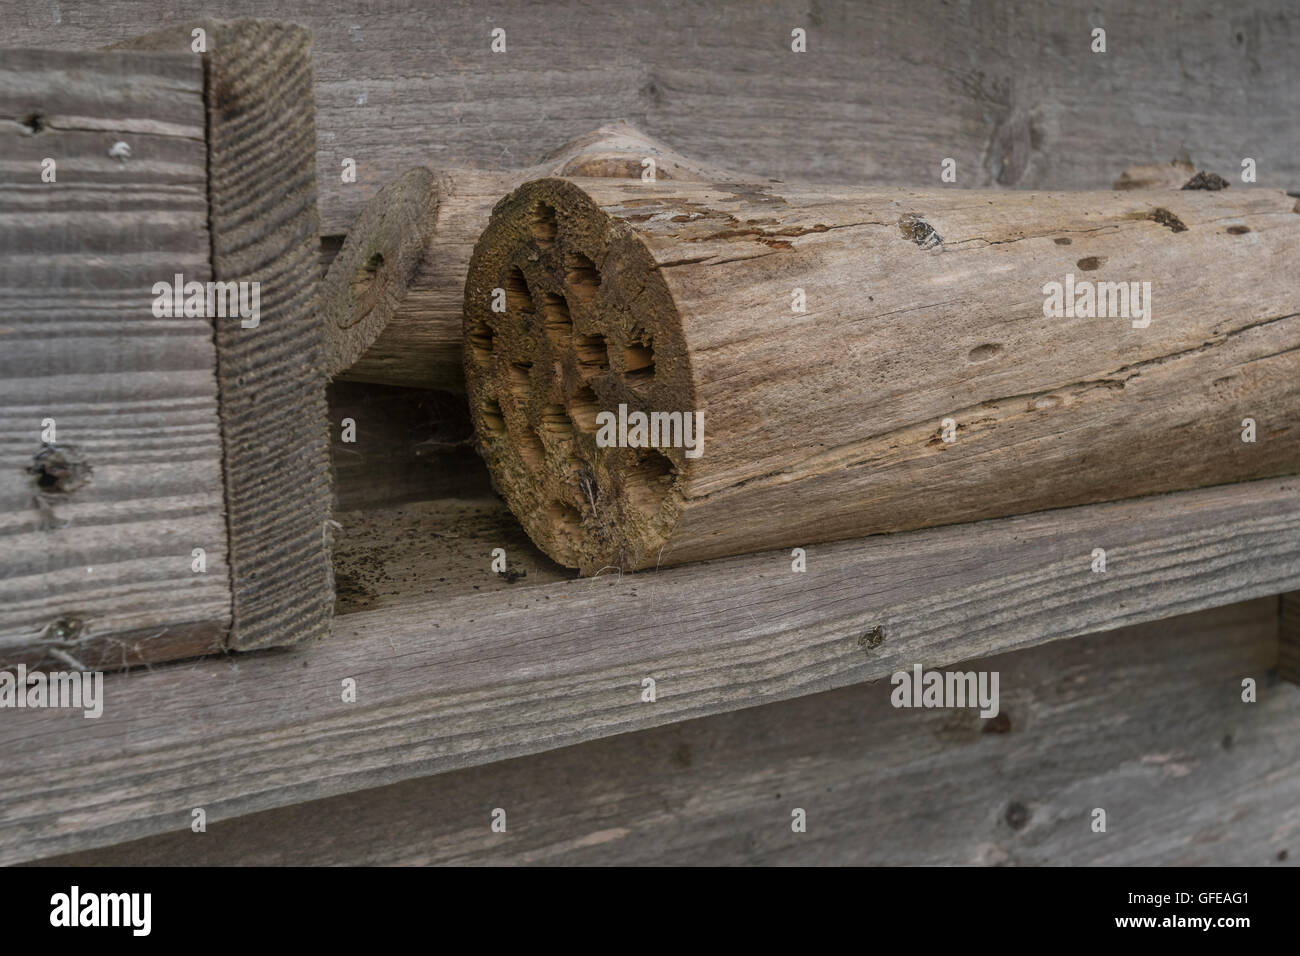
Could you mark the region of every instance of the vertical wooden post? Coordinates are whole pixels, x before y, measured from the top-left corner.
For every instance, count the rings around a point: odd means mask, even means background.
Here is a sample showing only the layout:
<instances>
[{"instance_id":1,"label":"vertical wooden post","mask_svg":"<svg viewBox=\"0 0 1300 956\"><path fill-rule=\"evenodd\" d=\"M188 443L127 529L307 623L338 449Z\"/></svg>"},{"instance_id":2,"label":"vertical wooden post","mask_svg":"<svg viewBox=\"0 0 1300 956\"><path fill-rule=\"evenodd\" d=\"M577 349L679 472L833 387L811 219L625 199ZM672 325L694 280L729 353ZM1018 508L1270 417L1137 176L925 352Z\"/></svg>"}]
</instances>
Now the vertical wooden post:
<instances>
[{"instance_id":1,"label":"vertical wooden post","mask_svg":"<svg viewBox=\"0 0 1300 956\"><path fill-rule=\"evenodd\" d=\"M319 297L314 112L309 33L296 26L263 21L203 21L98 53L7 52L0 73L0 119L6 159L0 178L0 522L0 663L58 660L85 666L112 666L292 642L326 634L334 603L327 530L331 497ZM177 303L200 291L193 307L159 308L158 283L178 285ZM214 311L213 287L229 293Z\"/></svg>"},{"instance_id":2,"label":"vertical wooden post","mask_svg":"<svg viewBox=\"0 0 1300 956\"><path fill-rule=\"evenodd\" d=\"M215 354L211 322L203 316L154 315L152 286L177 275L205 284L210 278L203 66L195 56L6 50L0 70L0 282L0 664L112 666L199 654L224 647L232 618Z\"/></svg>"}]
</instances>

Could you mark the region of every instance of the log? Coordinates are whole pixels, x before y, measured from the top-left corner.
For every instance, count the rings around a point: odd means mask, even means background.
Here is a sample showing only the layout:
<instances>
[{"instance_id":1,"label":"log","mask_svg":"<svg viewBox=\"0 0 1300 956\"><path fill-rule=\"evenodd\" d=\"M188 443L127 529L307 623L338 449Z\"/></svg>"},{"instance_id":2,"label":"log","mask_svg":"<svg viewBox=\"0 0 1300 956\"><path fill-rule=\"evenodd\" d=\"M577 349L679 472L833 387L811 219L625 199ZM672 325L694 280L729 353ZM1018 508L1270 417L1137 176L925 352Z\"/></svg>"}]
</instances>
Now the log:
<instances>
[{"instance_id":1,"label":"log","mask_svg":"<svg viewBox=\"0 0 1300 956\"><path fill-rule=\"evenodd\" d=\"M1300 202L1274 189L1043 194L797 189L769 185L643 184L553 178L526 184L501 201L475 250L466 286L464 356L471 414L496 486L537 545L558 562L590 574L606 567L631 569L1300 472L1300 294L1290 276L1300 251ZM1131 304L1103 286L1101 318L1048 317L1052 282L1068 288L1076 282L1137 283ZM672 434L617 433L605 420L621 410L628 415L679 414ZM703 444L694 450L682 426L702 416ZM1256 440L1242 441L1248 417Z\"/></svg>"},{"instance_id":2,"label":"log","mask_svg":"<svg viewBox=\"0 0 1300 956\"><path fill-rule=\"evenodd\" d=\"M413 169L383 188L365 208L327 272L322 294L328 371L331 377L354 381L463 392L464 385L460 351L464 281L473 247L486 225L494 203L524 182L550 175L593 176L642 180L644 159L653 159L655 178L666 180L736 178L715 167L689 160L622 123L603 126L562 146L539 164L523 170L503 171Z\"/></svg>"}]
</instances>

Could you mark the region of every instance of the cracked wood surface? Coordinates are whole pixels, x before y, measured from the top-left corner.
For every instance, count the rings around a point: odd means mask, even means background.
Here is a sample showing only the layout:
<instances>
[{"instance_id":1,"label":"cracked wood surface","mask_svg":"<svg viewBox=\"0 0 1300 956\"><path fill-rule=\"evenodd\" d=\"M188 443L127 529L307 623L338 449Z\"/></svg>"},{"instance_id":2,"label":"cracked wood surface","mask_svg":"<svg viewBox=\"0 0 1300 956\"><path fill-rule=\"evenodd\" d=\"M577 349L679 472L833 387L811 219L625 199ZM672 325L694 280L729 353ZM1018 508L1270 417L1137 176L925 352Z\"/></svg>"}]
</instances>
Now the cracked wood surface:
<instances>
[{"instance_id":1,"label":"cracked wood surface","mask_svg":"<svg viewBox=\"0 0 1300 956\"><path fill-rule=\"evenodd\" d=\"M331 637L315 644L107 676L103 717L86 721L79 711L11 710L0 724L0 863L32 859L189 827L192 807L206 807L210 823L249 813L877 679L918 662L931 667L1300 588L1300 479L1264 481L808 548L808 572L792 573L788 553L772 552L653 573L533 584L531 574L506 594L438 595L339 617ZM490 532L476 554L429 556L429 568L461 566L489 578ZM1110 553L1105 574L1091 571L1091 549L1102 546ZM357 703L341 702L340 681L357 680ZM658 681L655 704L640 701L644 677ZM413 546L380 531L395 558Z\"/></svg>"},{"instance_id":2,"label":"cracked wood surface","mask_svg":"<svg viewBox=\"0 0 1300 956\"><path fill-rule=\"evenodd\" d=\"M526 185L500 204L476 251L465 295L470 406L496 484L539 546L559 562L590 572L607 564L629 569L1300 472L1300 292L1290 276L1300 256L1300 203L1278 190L1039 193L841 189L777 184L636 183L550 179ZM594 409L615 410L623 403L633 412L702 411L705 441L700 457L663 447L661 485L644 483L645 455L597 445ZM1065 281L1146 285L1150 315L1046 317L1044 284ZM572 342L556 338L549 303L559 301L572 313ZM595 493L566 492L565 475L580 466L594 477ZM542 215L558 221L556 238L539 239L529 231ZM510 289L501 315L489 308L493 287ZM552 420L567 410L570 434L557 434ZM1241 441L1246 418L1255 421L1256 442ZM955 441L943 441L943 420L955 420ZM574 351L577 367L552 376ZM806 298L806 312L793 309L796 289Z\"/></svg>"}]
</instances>

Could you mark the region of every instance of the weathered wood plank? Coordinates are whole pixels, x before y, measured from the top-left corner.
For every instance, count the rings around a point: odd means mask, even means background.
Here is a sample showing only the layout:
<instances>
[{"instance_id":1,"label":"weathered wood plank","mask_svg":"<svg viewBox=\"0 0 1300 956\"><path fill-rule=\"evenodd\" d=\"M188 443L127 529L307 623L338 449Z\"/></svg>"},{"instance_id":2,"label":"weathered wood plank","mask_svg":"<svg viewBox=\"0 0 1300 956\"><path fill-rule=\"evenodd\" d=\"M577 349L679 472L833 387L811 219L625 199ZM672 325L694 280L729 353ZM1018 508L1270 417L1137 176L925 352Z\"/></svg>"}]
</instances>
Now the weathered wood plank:
<instances>
[{"instance_id":1,"label":"weathered wood plank","mask_svg":"<svg viewBox=\"0 0 1300 956\"><path fill-rule=\"evenodd\" d=\"M1279 616L1279 660L1278 667L1281 677L1293 683L1300 684L1300 592L1291 592L1280 595Z\"/></svg>"},{"instance_id":2,"label":"weathered wood plank","mask_svg":"<svg viewBox=\"0 0 1300 956\"><path fill-rule=\"evenodd\" d=\"M401 609L357 613L338 620L331 638L310 647L119 676L106 685L104 715L93 722L65 711L17 711L0 724L0 862L13 862L188 827L192 807L203 806L213 820L879 678L916 662L934 666L1300 588L1300 480L1279 479L808 548L808 572L794 574L788 554L776 552L653 573L518 587L508 593L406 603ZM1106 573L1091 571L1096 546L1110 554ZM643 679L657 680L657 702L642 703ZM357 682L356 703L343 702L341 690L349 677Z\"/></svg>"},{"instance_id":3,"label":"weathered wood plank","mask_svg":"<svg viewBox=\"0 0 1300 956\"><path fill-rule=\"evenodd\" d=\"M210 280L203 71L195 57L134 53L82 53L6 50L0 65L0 664L40 664L50 659L102 667L200 654L223 646L232 615L212 324L205 316L155 316L155 282ZM194 571L194 549L204 549L205 572ZM45 160L53 161L51 182L42 178Z\"/></svg>"},{"instance_id":4,"label":"weathered wood plank","mask_svg":"<svg viewBox=\"0 0 1300 956\"><path fill-rule=\"evenodd\" d=\"M483 461L472 446L472 428L463 396L436 391L335 381L327 386L335 508L344 511L367 508L386 509L402 503L456 496L479 497L490 494L490 483Z\"/></svg>"},{"instance_id":5,"label":"weathered wood plank","mask_svg":"<svg viewBox=\"0 0 1300 956\"><path fill-rule=\"evenodd\" d=\"M698 3L682 0L638 6L508 0L494 6L490 22L474 4L443 4L434 12L402 0L369 3L349 15L302 0L235 0L222 6L222 16L271 16L303 24L315 33L322 221L326 233L343 234L376 190L411 166L513 168L604 122L624 118L683 152L757 176L830 182L936 186L943 157L957 160L958 187L1000 185L1040 189L1107 188L1118 170L1138 162L1165 162L1186 151L1207 169L1235 175L1244 155L1258 159L1260 184L1293 189L1300 177L1295 127L1274 118L1294 115L1300 103L1300 38L1285 0L1252 0L1227 7L1212 0L1136 5L1119 0L952 5L941 0L829 0L810 9L803 1ZM168 0L110 0L72 10L4 0L0 13L8 44L92 48L135 33L146 23L190 23ZM791 30L808 30L808 53L791 53ZM1108 30L1107 53L1091 53L1093 27ZM507 52L490 52L492 28L507 30ZM356 159L358 182L341 182L341 162Z\"/></svg>"},{"instance_id":6,"label":"weathered wood plank","mask_svg":"<svg viewBox=\"0 0 1300 956\"><path fill-rule=\"evenodd\" d=\"M319 227L314 148L316 140L310 32L298 26L269 20L199 21L192 24L206 30L208 164L213 276L220 281L247 283L260 289L260 315L248 321L215 320L234 605L230 647L252 648L320 637L328 631L333 600L327 524L331 500L323 344L319 319ZM129 47L143 49L190 50L190 28L169 29L130 41Z\"/></svg>"},{"instance_id":7,"label":"weathered wood plank","mask_svg":"<svg viewBox=\"0 0 1300 956\"><path fill-rule=\"evenodd\" d=\"M165 835L46 862L77 865L411 865L450 864L715 865L768 864L841 865L1296 865L1300 824L1300 693L1268 677L1276 656L1274 600L1262 599L963 664L962 670L999 671L1000 714L988 721L967 710L898 710L890 705L891 684L884 681L597 741L552 752L218 822L200 836L182 827ZM1240 701L1242 676L1259 680L1258 704ZM1090 831L1092 808L1107 810L1107 833ZM506 809L507 831L490 833L490 811ZM791 810L806 810L807 833L791 832Z\"/></svg>"}]
</instances>

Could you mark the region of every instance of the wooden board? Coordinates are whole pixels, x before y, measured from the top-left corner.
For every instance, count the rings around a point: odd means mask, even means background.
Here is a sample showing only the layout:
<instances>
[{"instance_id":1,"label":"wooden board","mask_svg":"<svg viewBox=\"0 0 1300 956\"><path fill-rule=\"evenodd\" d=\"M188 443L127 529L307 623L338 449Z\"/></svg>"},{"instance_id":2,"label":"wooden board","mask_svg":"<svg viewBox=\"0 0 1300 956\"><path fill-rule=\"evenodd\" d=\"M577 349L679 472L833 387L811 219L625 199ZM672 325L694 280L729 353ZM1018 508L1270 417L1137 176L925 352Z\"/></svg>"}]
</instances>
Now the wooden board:
<instances>
[{"instance_id":1,"label":"wooden board","mask_svg":"<svg viewBox=\"0 0 1300 956\"><path fill-rule=\"evenodd\" d=\"M319 318L319 258L313 78L310 33L299 26L267 20L195 21L206 33L208 164L213 276L218 280L256 283L260 289L260 316L255 325L223 318L215 321L234 602L230 647L244 649L318 638L328 632L334 595L327 536L331 499L323 346ZM123 44L134 49L190 50L191 27L164 30Z\"/></svg>"},{"instance_id":2,"label":"wooden board","mask_svg":"<svg viewBox=\"0 0 1300 956\"><path fill-rule=\"evenodd\" d=\"M1260 184L1294 189L1300 181L1300 154L1293 125L1269 119L1294 115L1300 103L1300 37L1284 0L1261 0L1227 7L1212 0L1136 5L1120 0L953 5L942 0L827 0L810 7L799 0L596 6L577 0L536 5L525 0L502 0L487 17L474 3L441 4L436 10L385 0L348 12L302 0L235 0L222 6L222 16L270 16L303 24L315 34L322 224L327 234L344 233L371 194L412 165L516 168L605 121L624 119L687 154L767 179L936 186L943 158L956 159L959 187L995 185L1042 189L1107 188L1121 169L1136 163L1166 162L1181 153L1237 182L1243 156L1257 159ZM92 48L138 32L144 24L191 23L167 0L112 0L70 9L3 0L0 9L7 44ZM807 29L808 53L791 52L791 30ZM1107 53L1091 53L1093 27L1107 29ZM491 29L506 29L507 52L491 53ZM341 182L343 159L357 161L358 182Z\"/></svg>"},{"instance_id":3,"label":"wooden board","mask_svg":"<svg viewBox=\"0 0 1300 956\"><path fill-rule=\"evenodd\" d=\"M386 509L402 503L454 496L478 497L489 493L489 479L483 461L472 445L472 428L463 396L434 391L334 381L328 387L331 464L336 508L343 511L367 508Z\"/></svg>"},{"instance_id":4,"label":"wooden board","mask_svg":"<svg viewBox=\"0 0 1300 956\"><path fill-rule=\"evenodd\" d=\"M1265 481L809 548L807 572L793 573L789 553L774 552L660 572L532 585L520 582L507 593L421 601L340 617L330 638L315 645L118 676L105 685L104 715L96 721L65 711L15 711L0 723L0 862L14 862L188 827L192 807L203 806L211 821L871 680L918 662L931 667L1300 588L1300 479ZM1105 574L1090 570L1096 546L1110 553ZM655 703L640 701L646 677L658 682ZM356 703L341 699L346 679L357 682Z\"/></svg>"},{"instance_id":5,"label":"wooden board","mask_svg":"<svg viewBox=\"0 0 1300 956\"><path fill-rule=\"evenodd\" d=\"M1296 684L1300 684L1300 592L1290 592L1280 596L1279 615L1279 673L1283 678Z\"/></svg>"},{"instance_id":6,"label":"wooden board","mask_svg":"<svg viewBox=\"0 0 1300 956\"><path fill-rule=\"evenodd\" d=\"M167 54L7 51L0 62L0 466L0 664L118 666L139 661L191 656L223 646L231 613L215 354L209 318L154 316L154 283L210 280L203 69L196 57ZM44 420L54 420L53 448L43 441ZM54 182L42 181L42 162L53 159ZM194 571L194 549L202 548L205 571Z\"/></svg>"},{"instance_id":7,"label":"wooden board","mask_svg":"<svg viewBox=\"0 0 1300 956\"><path fill-rule=\"evenodd\" d=\"M47 862L77 865L361 865L495 864L592 865L1296 865L1300 855L1300 691L1269 677L1276 655L1275 601L1263 599L964 664L962 670L998 670L1001 712L988 721L967 710L895 710L883 681L575 746L548 753L218 822L202 835L185 830ZM1241 677L1259 681L1258 703L1240 701ZM506 810L506 833L489 831L492 809ZM1090 831L1094 807L1107 810L1107 832ZM791 811L806 810L807 832L791 832Z\"/></svg>"}]
</instances>

